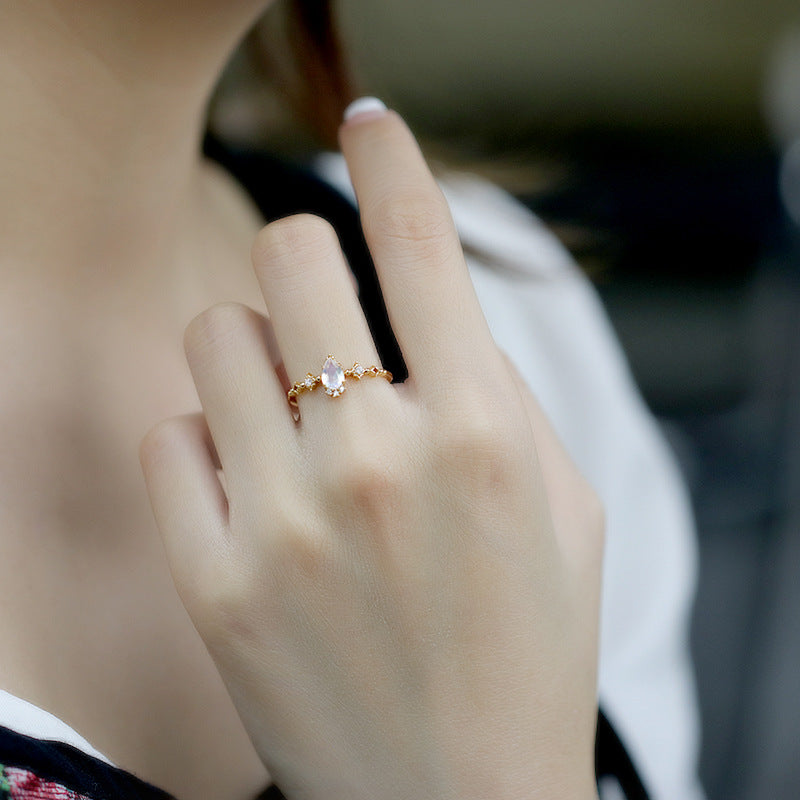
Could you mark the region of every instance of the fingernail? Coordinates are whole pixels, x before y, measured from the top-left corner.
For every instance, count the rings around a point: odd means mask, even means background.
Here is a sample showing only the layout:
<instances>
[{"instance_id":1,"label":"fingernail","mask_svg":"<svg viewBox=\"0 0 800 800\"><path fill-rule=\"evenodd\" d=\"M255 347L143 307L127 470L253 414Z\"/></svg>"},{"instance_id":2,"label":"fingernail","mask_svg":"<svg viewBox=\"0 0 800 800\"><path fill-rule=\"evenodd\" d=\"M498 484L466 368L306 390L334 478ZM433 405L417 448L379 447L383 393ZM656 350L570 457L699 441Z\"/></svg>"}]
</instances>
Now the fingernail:
<instances>
[{"instance_id":1,"label":"fingernail","mask_svg":"<svg viewBox=\"0 0 800 800\"><path fill-rule=\"evenodd\" d=\"M387 109L386 105L380 100L374 97L362 97L349 105L344 113L344 122L351 123L358 123L381 116L386 113Z\"/></svg>"}]
</instances>

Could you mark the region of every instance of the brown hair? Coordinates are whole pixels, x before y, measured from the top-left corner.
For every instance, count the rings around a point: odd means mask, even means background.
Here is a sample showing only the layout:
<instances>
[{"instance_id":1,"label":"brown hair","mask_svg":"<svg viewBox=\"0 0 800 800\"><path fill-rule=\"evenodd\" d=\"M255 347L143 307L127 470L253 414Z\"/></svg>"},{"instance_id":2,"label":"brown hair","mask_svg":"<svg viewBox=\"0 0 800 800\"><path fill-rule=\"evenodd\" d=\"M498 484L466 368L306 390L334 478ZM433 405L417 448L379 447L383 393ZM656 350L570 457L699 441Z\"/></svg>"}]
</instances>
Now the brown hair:
<instances>
[{"instance_id":1,"label":"brown hair","mask_svg":"<svg viewBox=\"0 0 800 800\"><path fill-rule=\"evenodd\" d=\"M337 28L332 0L288 0L287 5L275 12L269 12L257 28L249 44L249 49L258 70L269 79L298 120L305 125L320 143L327 147L336 147L337 133L345 108L356 97L356 91Z\"/></svg>"}]
</instances>

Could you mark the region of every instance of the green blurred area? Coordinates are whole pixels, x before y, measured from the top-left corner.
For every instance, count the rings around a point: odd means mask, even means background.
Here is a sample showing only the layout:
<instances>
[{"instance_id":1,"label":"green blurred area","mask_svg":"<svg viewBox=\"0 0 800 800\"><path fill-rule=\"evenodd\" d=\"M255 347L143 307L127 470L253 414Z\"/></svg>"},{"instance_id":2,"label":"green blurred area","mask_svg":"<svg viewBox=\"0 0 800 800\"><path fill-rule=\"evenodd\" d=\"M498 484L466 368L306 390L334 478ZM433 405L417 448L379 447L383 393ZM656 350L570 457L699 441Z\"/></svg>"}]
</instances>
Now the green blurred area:
<instances>
[{"instance_id":1,"label":"green blurred area","mask_svg":"<svg viewBox=\"0 0 800 800\"><path fill-rule=\"evenodd\" d=\"M761 104L763 78L770 51L782 32L800 17L797 0L571 0L483 0L408 0L376 3L363 0L339 0L340 15L349 50L368 88L398 106L422 133L458 139L466 129L490 145L545 140L587 130L632 130L716 137L721 134L743 142L764 137Z\"/></svg>"}]
</instances>

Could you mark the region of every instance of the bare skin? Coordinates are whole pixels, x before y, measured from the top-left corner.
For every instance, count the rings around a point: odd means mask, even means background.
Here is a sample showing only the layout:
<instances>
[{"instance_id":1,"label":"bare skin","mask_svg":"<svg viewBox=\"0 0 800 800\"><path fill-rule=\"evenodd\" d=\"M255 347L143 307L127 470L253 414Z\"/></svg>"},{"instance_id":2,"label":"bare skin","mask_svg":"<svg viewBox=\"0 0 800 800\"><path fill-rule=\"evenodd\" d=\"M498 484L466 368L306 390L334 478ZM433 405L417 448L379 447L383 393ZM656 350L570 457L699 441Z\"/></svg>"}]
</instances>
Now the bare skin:
<instances>
[{"instance_id":1,"label":"bare skin","mask_svg":"<svg viewBox=\"0 0 800 800\"><path fill-rule=\"evenodd\" d=\"M155 419L199 408L180 344L187 321L211 303L229 299L264 307L248 260L251 243L261 223L240 190L200 160L198 144L204 102L228 53L265 3L252 0L31 1L0 6L0 279L0 362L3 366L0 508L3 562L0 638L4 643L0 686L60 716L115 762L182 798L250 798L269 782L206 651L175 593L143 486L137 455L139 440Z\"/></svg>"}]
</instances>

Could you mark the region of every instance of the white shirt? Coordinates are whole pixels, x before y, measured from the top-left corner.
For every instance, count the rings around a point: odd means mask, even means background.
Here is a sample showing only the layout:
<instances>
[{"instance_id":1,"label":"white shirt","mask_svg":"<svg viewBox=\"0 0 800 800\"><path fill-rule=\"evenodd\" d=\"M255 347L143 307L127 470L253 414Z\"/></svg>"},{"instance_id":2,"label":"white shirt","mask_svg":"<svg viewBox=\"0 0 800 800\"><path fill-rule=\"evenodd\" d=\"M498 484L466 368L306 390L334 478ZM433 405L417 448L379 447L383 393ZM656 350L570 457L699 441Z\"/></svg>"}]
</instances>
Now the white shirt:
<instances>
[{"instance_id":1,"label":"white shirt","mask_svg":"<svg viewBox=\"0 0 800 800\"><path fill-rule=\"evenodd\" d=\"M602 604L599 688L603 707L622 737L654 800L700 800L702 795L697 778L698 718L688 651L689 614L697 572L693 524L686 493L672 457L634 386L621 352L594 290L558 241L534 215L497 187L472 176L451 174L440 179L467 253L468 267L496 343L511 357L539 400L571 456L604 500L607 517L606 550ZM25 734L68 742L95 756L103 757L74 730L45 711L0 691L0 724ZM353 196L342 157L328 154L318 161L318 172L347 195Z\"/></svg>"}]
</instances>

